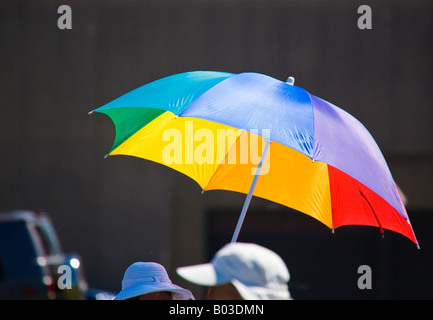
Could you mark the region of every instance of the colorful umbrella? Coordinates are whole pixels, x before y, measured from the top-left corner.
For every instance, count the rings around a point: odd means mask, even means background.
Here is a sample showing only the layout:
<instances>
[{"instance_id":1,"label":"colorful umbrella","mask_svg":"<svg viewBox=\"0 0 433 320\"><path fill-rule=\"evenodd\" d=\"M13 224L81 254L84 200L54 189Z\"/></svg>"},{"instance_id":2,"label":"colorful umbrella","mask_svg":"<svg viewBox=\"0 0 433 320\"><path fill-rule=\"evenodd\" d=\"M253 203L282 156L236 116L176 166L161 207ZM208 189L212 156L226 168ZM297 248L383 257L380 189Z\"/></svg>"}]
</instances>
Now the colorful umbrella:
<instances>
[{"instance_id":1,"label":"colorful umbrella","mask_svg":"<svg viewBox=\"0 0 433 320\"><path fill-rule=\"evenodd\" d=\"M404 235L418 245L401 197L384 158L373 138L361 123L348 113L294 85L291 77L286 83L259 73L245 73L237 74L208 71L195 71L174 75L154 81L132 91L93 111L107 114L112 120L116 129L115 141L108 155L130 155L158 162L185 174L196 181L203 191L221 189L245 193L247 197L232 239L236 240L252 195L267 199L292 208L311 216L332 229L345 225L366 225L379 227L381 232L388 229Z\"/></svg>"}]
</instances>

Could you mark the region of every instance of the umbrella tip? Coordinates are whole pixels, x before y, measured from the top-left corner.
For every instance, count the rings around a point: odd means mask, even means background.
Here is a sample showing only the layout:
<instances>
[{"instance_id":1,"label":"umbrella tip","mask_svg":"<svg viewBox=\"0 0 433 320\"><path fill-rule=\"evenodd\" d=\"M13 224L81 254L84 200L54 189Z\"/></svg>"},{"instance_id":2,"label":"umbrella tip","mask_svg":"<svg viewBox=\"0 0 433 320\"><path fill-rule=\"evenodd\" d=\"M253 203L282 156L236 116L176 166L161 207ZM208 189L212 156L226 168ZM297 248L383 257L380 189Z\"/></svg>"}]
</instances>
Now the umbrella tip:
<instances>
[{"instance_id":1,"label":"umbrella tip","mask_svg":"<svg viewBox=\"0 0 433 320\"><path fill-rule=\"evenodd\" d=\"M88 111L88 115L89 115L93 114L93 110L89 112Z\"/></svg>"},{"instance_id":2,"label":"umbrella tip","mask_svg":"<svg viewBox=\"0 0 433 320\"><path fill-rule=\"evenodd\" d=\"M104 159L108 158L109 156L109 154L106 154L104 157Z\"/></svg>"},{"instance_id":3,"label":"umbrella tip","mask_svg":"<svg viewBox=\"0 0 433 320\"><path fill-rule=\"evenodd\" d=\"M294 85L295 79L293 76L291 76L287 78L286 83L290 85Z\"/></svg>"}]
</instances>

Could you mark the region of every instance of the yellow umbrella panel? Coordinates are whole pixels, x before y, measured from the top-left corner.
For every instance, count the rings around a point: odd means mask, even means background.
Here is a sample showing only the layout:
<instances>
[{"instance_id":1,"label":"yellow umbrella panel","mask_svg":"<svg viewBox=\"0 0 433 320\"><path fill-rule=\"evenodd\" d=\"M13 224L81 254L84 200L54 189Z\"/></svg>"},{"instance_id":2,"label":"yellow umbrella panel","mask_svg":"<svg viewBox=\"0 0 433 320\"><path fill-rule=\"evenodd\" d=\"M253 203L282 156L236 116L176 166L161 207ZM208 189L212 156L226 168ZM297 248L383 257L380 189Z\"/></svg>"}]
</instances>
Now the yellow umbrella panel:
<instances>
[{"instance_id":1,"label":"yellow umbrella panel","mask_svg":"<svg viewBox=\"0 0 433 320\"><path fill-rule=\"evenodd\" d=\"M163 164L188 176L197 182L203 190L211 190L220 189L248 193L264 147L264 138L256 134L206 120L184 117L176 117L172 112L165 112L139 130L110 152L110 155L127 155L139 157ZM326 164L319 162L313 162L310 158L288 147L276 142L272 142L263 163L259 178L253 195L263 198L288 206L311 216L332 228L331 202L328 172L328 168Z\"/></svg>"}]
</instances>

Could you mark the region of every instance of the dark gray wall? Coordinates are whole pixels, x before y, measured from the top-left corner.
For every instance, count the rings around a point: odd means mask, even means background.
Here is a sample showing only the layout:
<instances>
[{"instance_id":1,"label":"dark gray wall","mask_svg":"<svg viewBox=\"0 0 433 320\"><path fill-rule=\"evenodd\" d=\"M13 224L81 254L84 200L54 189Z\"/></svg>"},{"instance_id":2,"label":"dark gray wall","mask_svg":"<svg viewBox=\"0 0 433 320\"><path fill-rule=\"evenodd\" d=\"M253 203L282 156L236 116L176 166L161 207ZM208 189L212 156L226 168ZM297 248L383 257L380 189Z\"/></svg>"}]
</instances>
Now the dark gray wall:
<instances>
[{"instance_id":1,"label":"dark gray wall","mask_svg":"<svg viewBox=\"0 0 433 320\"><path fill-rule=\"evenodd\" d=\"M433 6L431 1L369 1L373 14L373 30L359 30L357 25L359 1L113 1L0 1L0 184L0 207L2 211L18 208L43 209L52 216L66 250L79 252L83 258L91 286L119 290L123 272L131 262L153 260L165 264L172 275L176 266L201 262L209 255L207 217L209 210L241 209L244 196L216 191L201 196L199 187L187 178L169 169L144 160L127 157L102 158L113 142L114 128L110 120L102 115L88 116L87 112L147 82L175 73L194 70L213 70L235 72L252 71L264 73L284 80L290 75L296 76L296 84L352 113L369 129L383 151L397 182L408 198L408 212L429 212L433 210L433 115L431 99L432 85ZM73 13L72 30L59 30L57 7L62 4L70 4ZM423 262L431 264L431 239L426 234L421 241ZM259 208L270 205L256 200L255 205ZM417 233L416 217L411 216Z\"/></svg>"}]
</instances>

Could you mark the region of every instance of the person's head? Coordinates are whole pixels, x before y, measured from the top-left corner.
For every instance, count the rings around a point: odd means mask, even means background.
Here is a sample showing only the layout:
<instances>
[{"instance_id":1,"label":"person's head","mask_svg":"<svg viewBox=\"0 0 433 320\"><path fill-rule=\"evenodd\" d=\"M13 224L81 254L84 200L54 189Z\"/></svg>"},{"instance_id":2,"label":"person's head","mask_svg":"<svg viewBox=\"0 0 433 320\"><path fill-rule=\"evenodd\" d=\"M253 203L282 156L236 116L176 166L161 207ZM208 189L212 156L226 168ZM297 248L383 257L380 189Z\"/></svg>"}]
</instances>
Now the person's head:
<instances>
[{"instance_id":1,"label":"person's head","mask_svg":"<svg viewBox=\"0 0 433 320\"><path fill-rule=\"evenodd\" d=\"M128 299L143 300L184 300L195 299L190 291L183 288L172 283L164 267L158 263L150 262L135 262L126 270L122 282L122 290L113 300L124 300Z\"/></svg>"},{"instance_id":2,"label":"person's head","mask_svg":"<svg viewBox=\"0 0 433 320\"><path fill-rule=\"evenodd\" d=\"M126 300L173 300L173 293L168 291L156 291L158 292L153 292L139 295L134 297L125 299Z\"/></svg>"},{"instance_id":3,"label":"person's head","mask_svg":"<svg viewBox=\"0 0 433 320\"><path fill-rule=\"evenodd\" d=\"M290 274L283 260L274 252L268 249L258 245L250 243L231 243L226 245L217 252L210 263L181 267L177 269L177 273L186 280L196 284L209 287L208 293L205 299L220 300L284 300L291 299L287 284L290 279Z\"/></svg>"}]
</instances>

